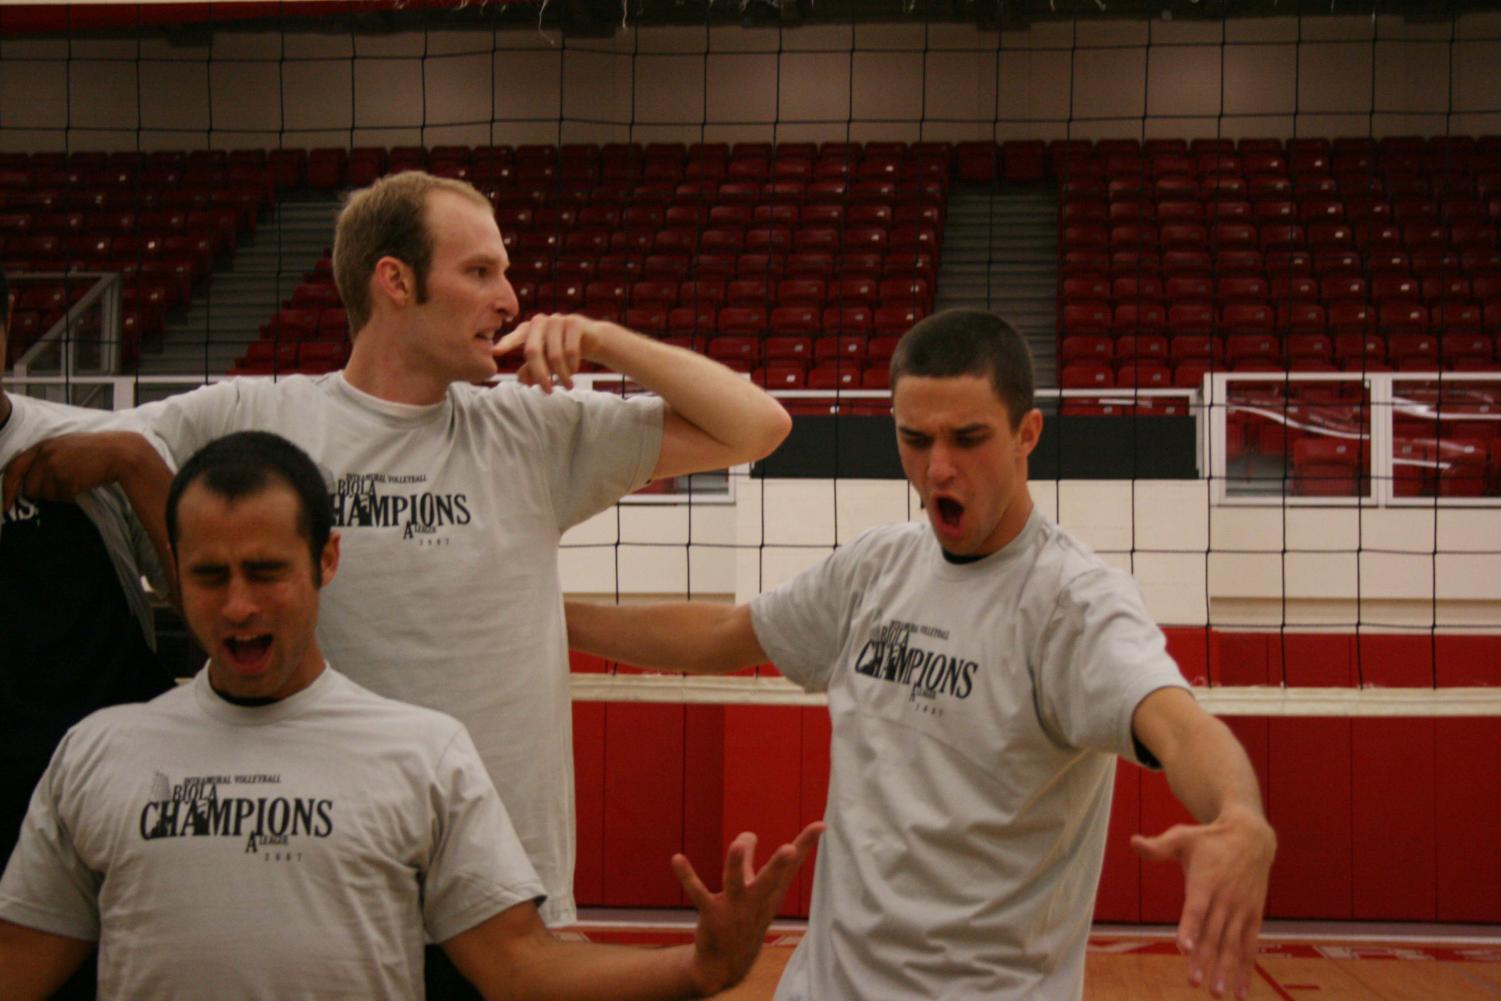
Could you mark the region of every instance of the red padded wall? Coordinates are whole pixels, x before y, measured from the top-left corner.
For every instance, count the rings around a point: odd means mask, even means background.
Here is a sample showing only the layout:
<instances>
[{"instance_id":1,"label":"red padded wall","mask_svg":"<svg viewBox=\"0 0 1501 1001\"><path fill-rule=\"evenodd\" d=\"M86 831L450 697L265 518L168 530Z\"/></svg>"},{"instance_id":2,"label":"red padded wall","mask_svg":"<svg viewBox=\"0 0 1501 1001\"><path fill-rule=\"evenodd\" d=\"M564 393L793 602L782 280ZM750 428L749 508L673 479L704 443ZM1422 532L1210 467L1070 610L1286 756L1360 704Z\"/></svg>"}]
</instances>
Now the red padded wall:
<instances>
[{"instance_id":1,"label":"red padded wall","mask_svg":"<svg viewBox=\"0 0 1501 1001\"><path fill-rule=\"evenodd\" d=\"M1129 763L1121 762L1117 765L1114 794L1102 873L1094 914L1095 920L1103 922L1133 923L1141 921L1141 898L1142 862L1130 845L1130 839L1140 828L1139 810L1142 769Z\"/></svg>"},{"instance_id":2,"label":"red padded wall","mask_svg":"<svg viewBox=\"0 0 1501 1001\"><path fill-rule=\"evenodd\" d=\"M672 907L683 903L681 888L670 867L670 857L683 848L683 796L685 733L685 708L679 705L611 703L605 705L604 851L603 902L608 906Z\"/></svg>"},{"instance_id":3,"label":"red padded wall","mask_svg":"<svg viewBox=\"0 0 1501 1001\"><path fill-rule=\"evenodd\" d=\"M1352 721L1352 754L1353 916L1357 919L1436 920L1436 875L1435 722L1430 719L1361 719Z\"/></svg>"},{"instance_id":4,"label":"red padded wall","mask_svg":"<svg viewBox=\"0 0 1501 1001\"><path fill-rule=\"evenodd\" d=\"M1234 717L1225 720L1247 750L1280 841L1267 905L1269 917L1498 922L1501 911L1501 719L1363 719ZM579 703L574 710L579 834L577 896L584 905L670 906L683 899L666 863L672 852L685 851L711 886L718 886L724 847L742 829L760 834L761 856L823 813L827 792L829 725L826 709L819 708L643 706ZM1168 648L1189 679L1234 685L1344 686L1501 685L1501 637L1381 634L1221 633L1174 627L1166 630ZM1155 834L1187 818L1160 774L1120 765L1096 916L1102 921L1176 923L1182 899L1182 874L1175 864L1142 864L1128 846L1131 833ZM810 864L786 899L783 915L806 915L812 883ZM603 671L608 664L575 654L574 670Z\"/></svg>"}]
</instances>

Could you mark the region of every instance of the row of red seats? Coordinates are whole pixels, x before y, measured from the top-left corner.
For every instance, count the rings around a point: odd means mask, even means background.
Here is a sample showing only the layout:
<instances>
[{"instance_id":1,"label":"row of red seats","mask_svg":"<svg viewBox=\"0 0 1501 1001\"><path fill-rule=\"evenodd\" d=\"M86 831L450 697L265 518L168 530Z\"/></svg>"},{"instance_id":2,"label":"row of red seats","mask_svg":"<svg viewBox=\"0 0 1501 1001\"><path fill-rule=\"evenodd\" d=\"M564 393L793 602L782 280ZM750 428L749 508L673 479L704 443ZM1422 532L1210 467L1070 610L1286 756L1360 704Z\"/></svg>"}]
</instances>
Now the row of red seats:
<instances>
[{"instance_id":1,"label":"row of red seats","mask_svg":"<svg viewBox=\"0 0 1501 1001\"><path fill-rule=\"evenodd\" d=\"M1215 201L1282 198L1300 200L1323 197L1391 199L1488 200L1501 193L1501 170L1475 175L1429 175L1425 174L1378 176L1367 174L1305 175L1294 177L1278 174L1243 175L1239 174L1170 175L1154 178L1130 175L1109 178L1093 175L1076 175L1061 182L1060 194L1065 200L1084 199L1120 201Z\"/></svg>"},{"instance_id":2,"label":"row of red seats","mask_svg":"<svg viewBox=\"0 0 1501 1001\"><path fill-rule=\"evenodd\" d=\"M1164 336L1160 334L1076 335L1063 338L1059 357L1062 364L1087 363L1118 365L1139 359L1180 362L1197 361L1239 369L1249 362L1282 365L1302 371L1333 370L1490 370L1501 356L1501 335L1455 334L1439 336L1396 334L1385 337L1374 334L1346 334L1298 333L1280 337L1256 334Z\"/></svg>"},{"instance_id":3,"label":"row of red seats","mask_svg":"<svg viewBox=\"0 0 1501 1001\"><path fill-rule=\"evenodd\" d=\"M651 144L643 146L627 144L502 147L397 147L389 150L371 147L313 149L307 156L298 181L308 187L329 189L367 184L385 173L421 169L482 184L497 182L597 184L602 181L678 182L684 180L769 180L810 181L820 178L947 177L950 153L943 144L923 144L921 149L899 144L826 144L816 148L809 144L782 144L771 150L768 144Z\"/></svg>"},{"instance_id":4,"label":"row of red seats","mask_svg":"<svg viewBox=\"0 0 1501 1001\"><path fill-rule=\"evenodd\" d=\"M1418 279L1401 273L1378 273L1368 280L1360 275L1332 274L1322 278L1300 275L1283 275L1270 279L1258 276L1211 277L1181 276L1164 279L1155 275L1110 277L1102 275L1078 275L1062 279L1059 298L1061 303L1096 302L1137 305L1187 302L1212 303L1331 303L1344 300L1371 301L1378 305L1389 303L1417 303L1432 307L1454 302L1501 300L1501 273L1479 275L1472 279L1459 275Z\"/></svg>"},{"instance_id":5,"label":"row of red seats","mask_svg":"<svg viewBox=\"0 0 1501 1001\"><path fill-rule=\"evenodd\" d=\"M871 202L899 204L921 202L941 205L946 196L946 185L936 180L833 180L797 181L739 182L689 181L678 183L610 182L563 182L555 184L495 184L477 181L475 185L497 208L512 207L611 205L623 208L628 205L712 204L806 203L854 203Z\"/></svg>"},{"instance_id":6,"label":"row of red seats","mask_svg":"<svg viewBox=\"0 0 1501 1001\"><path fill-rule=\"evenodd\" d=\"M743 229L759 225L838 227L912 225L940 226L945 218L941 201L916 199L899 203L872 201L847 204L838 201L801 204L786 202L743 203L739 202L707 204L696 202L618 206L613 205L559 206L540 207L503 205L496 212L497 222L503 232L532 230L569 231L579 228L610 229L621 227L651 229L697 227Z\"/></svg>"},{"instance_id":7,"label":"row of red seats","mask_svg":"<svg viewBox=\"0 0 1501 1001\"><path fill-rule=\"evenodd\" d=\"M1437 137L1430 139L1409 136L1380 139L1361 137L1336 139L1296 138L1285 141L1277 138L1249 137L1238 140L1212 138L1164 139L1051 140L1012 140L999 143L961 142L954 147L955 177L962 181L988 184L999 178L1023 184L1066 173L1066 164L1088 158L1190 156L1240 157L1274 155L1298 159L1301 167L1316 167L1318 162L1305 159L1309 154L1328 156L1332 173L1336 157L1341 165L1374 173L1387 162L1410 171L1414 160L1425 175L1434 176L1455 170L1491 163L1501 156L1501 137Z\"/></svg>"},{"instance_id":8,"label":"row of red seats","mask_svg":"<svg viewBox=\"0 0 1501 1001\"><path fill-rule=\"evenodd\" d=\"M1058 332L1064 337L1084 334L1165 332L1179 334L1240 333L1338 333L1433 334L1439 336L1501 331L1501 300L1484 303L1453 301L1429 307L1410 301L1387 302L1373 307L1363 299L1332 301L1326 306L1315 302L1281 301L1276 306L1260 302L1233 302L1219 307L1204 301L1150 302L1125 302L1112 307L1106 302L1074 301L1062 308Z\"/></svg>"},{"instance_id":9,"label":"row of red seats","mask_svg":"<svg viewBox=\"0 0 1501 1001\"><path fill-rule=\"evenodd\" d=\"M1362 243L1369 249L1405 249L1412 252L1449 249L1460 251L1495 249L1497 242L1497 227L1489 222L1469 221L1447 225L1436 223L1412 223L1397 227L1368 227L1360 231L1365 240L1357 242L1357 228L1344 223L1318 223L1305 226L1299 223L1171 223L1158 226L1146 224L1073 224L1061 226L1060 245L1062 252L1122 249L1149 251L1174 249L1249 250L1307 250L1315 254L1326 252L1352 252Z\"/></svg>"},{"instance_id":10,"label":"row of red seats","mask_svg":"<svg viewBox=\"0 0 1501 1001\"><path fill-rule=\"evenodd\" d=\"M919 304L906 303L869 307L787 307L731 306L693 305L673 307L645 306L622 308L606 303L586 303L571 310L593 317L619 323L639 332L653 334L720 333L753 336L803 336L834 339L844 335L898 336L927 315L927 309ZM560 303L549 309L544 303L522 313L523 319L535 314L568 310L568 305Z\"/></svg>"},{"instance_id":11,"label":"row of red seats","mask_svg":"<svg viewBox=\"0 0 1501 1001\"><path fill-rule=\"evenodd\" d=\"M534 229L503 232L503 238L512 254L553 254L598 255L610 253L664 254L815 253L918 251L936 255L939 249L938 233L932 226L908 225L847 227L768 225L743 228L719 227L704 229L691 227L610 229L589 227L570 231Z\"/></svg>"},{"instance_id":12,"label":"row of red seats","mask_svg":"<svg viewBox=\"0 0 1501 1001\"><path fill-rule=\"evenodd\" d=\"M1399 206L1406 211L1402 218L1387 216L1355 222L1343 218L1345 201L1321 199L1305 201L1301 207L1291 201L1269 200L1255 203L1226 201L1203 204L1196 202L1065 202L1060 211L1061 232L1081 228L1080 232L1104 229L1110 244L1185 242L1182 232L1163 233L1171 227L1196 227L1201 233L1198 242L1208 242L1210 227L1242 225L1265 227L1283 225L1300 225L1310 246L1342 249L1433 245L1496 246L1496 223L1488 213L1501 210L1501 198L1491 208L1476 202L1433 203L1415 202Z\"/></svg>"},{"instance_id":13,"label":"row of red seats","mask_svg":"<svg viewBox=\"0 0 1501 1001\"><path fill-rule=\"evenodd\" d=\"M552 282L534 286L533 293L539 300L562 300L576 304L587 302L621 306L658 305L670 307L683 304L767 306L773 304L792 306L818 306L827 302L837 306L873 307L884 304L930 304L933 295L929 282L920 278L857 278L829 281L818 279L741 279L728 280L665 281L595 281L585 284Z\"/></svg>"},{"instance_id":14,"label":"row of red seats","mask_svg":"<svg viewBox=\"0 0 1501 1001\"><path fill-rule=\"evenodd\" d=\"M945 143L832 143L734 144L652 144L483 146L396 147L389 150L374 147L258 150L221 150L53 154L6 154L0 157L0 171L70 170L149 171L178 170L198 175L211 170L236 171L235 178L250 181L250 170L262 171L273 186L288 189L305 187L328 190L367 184L385 173L424 168L438 174L492 182L519 179L555 181L639 180L647 173L660 180L678 180L688 176L688 165L725 164L724 175L729 176L728 162L744 163L735 172L755 179L757 161L767 163L767 178L780 171L790 178L805 177L800 168L782 164L811 164L807 177L945 176L952 149ZM699 166L697 176L716 176L713 166Z\"/></svg>"},{"instance_id":15,"label":"row of red seats","mask_svg":"<svg viewBox=\"0 0 1501 1001\"><path fill-rule=\"evenodd\" d=\"M1378 226L1445 223L1495 222L1501 209L1501 198L1389 198L1383 195L1341 195L1320 191L1308 193L1278 193L1204 200L1194 199L1082 196L1066 197L1060 204L1059 219L1063 225L1095 224L1108 225L1145 223L1300 222L1306 225L1321 223L1348 223L1360 233Z\"/></svg>"},{"instance_id":16,"label":"row of red seats","mask_svg":"<svg viewBox=\"0 0 1501 1001\"><path fill-rule=\"evenodd\" d=\"M235 362L232 375L271 375L298 372L313 374L335 371L343 367L348 358L348 344L339 341L319 340L280 342L268 340L250 342L244 355Z\"/></svg>"},{"instance_id":17,"label":"row of red seats","mask_svg":"<svg viewBox=\"0 0 1501 1001\"><path fill-rule=\"evenodd\" d=\"M1209 249L1138 250L1117 248L1110 250L1073 250L1060 253L1060 274L1066 277L1088 275L1184 277L1267 277L1271 279L1292 275L1324 277L1343 275L1354 277L1384 273L1411 275L1420 279L1501 274L1501 251L1477 248L1460 252L1438 249L1409 253L1404 250L1372 250L1367 252L1330 250L1314 253L1304 250L1219 250L1212 254Z\"/></svg>"},{"instance_id":18,"label":"row of red seats","mask_svg":"<svg viewBox=\"0 0 1501 1001\"><path fill-rule=\"evenodd\" d=\"M1334 154L1310 151L1285 155L1281 153L1244 153L1156 154L1149 157L1128 154L1079 156L1065 159L1058 165L1058 177L1065 180L1089 177L1111 180L1124 178L1159 179L1173 177L1192 179L1228 174L1254 179L1260 176L1359 178L1420 178L1433 174L1461 177L1501 172L1501 154L1472 154L1461 157L1427 154Z\"/></svg>"}]
</instances>

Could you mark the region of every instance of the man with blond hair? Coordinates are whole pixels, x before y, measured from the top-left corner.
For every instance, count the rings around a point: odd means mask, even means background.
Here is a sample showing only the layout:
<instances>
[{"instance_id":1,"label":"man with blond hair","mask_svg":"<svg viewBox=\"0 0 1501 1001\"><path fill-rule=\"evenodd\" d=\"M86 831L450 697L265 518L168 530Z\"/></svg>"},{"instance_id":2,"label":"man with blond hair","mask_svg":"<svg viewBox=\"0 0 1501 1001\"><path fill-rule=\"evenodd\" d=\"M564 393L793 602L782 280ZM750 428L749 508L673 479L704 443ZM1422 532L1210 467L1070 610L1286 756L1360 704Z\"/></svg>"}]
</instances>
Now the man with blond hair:
<instances>
[{"instance_id":1,"label":"man with blond hair","mask_svg":"<svg viewBox=\"0 0 1501 1001\"><path fill-rule=\"evenodd\" d=\"M350 195L336 228L333 269L355 333L346 369L325 376L228 380L142 409L153 434L175 465L214 438L245 428L278 432L308 451L332 475L336 524L344 534L344 571L326 592L319 636L330 657L354 679L381 694L448 712L467 725L546 890L543 918L552 926L573 922L574 802L567 650L556 550L563 533L653 479L734 466L768 455L790 430L790 418L774 399L724 366L609 323L573 315L539 315L501 336L520 310L506 273L510 262L489 202L466 183L409 171ZM6 494L30 480L75 490L98 481L109 463L109 444L54 443L6 474ZM620 373L657 394L633 399L573 389L572 377L586 361ZM497 373L497 358L515 351L524 356L519 383L476 387Z\"/></svg>"}]
</instances>

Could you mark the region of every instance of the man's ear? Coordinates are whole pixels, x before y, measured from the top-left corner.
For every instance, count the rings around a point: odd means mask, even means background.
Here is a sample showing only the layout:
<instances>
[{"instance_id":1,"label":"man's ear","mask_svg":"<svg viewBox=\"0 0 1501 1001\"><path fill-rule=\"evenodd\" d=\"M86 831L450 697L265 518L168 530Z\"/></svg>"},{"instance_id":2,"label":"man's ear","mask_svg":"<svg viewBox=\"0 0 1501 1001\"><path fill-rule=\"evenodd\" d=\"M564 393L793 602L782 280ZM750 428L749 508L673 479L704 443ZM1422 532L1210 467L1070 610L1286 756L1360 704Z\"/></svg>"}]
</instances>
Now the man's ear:
<instances>
[{"instance_id":1,"label":"man's ear","mask_svg":"<svg viewBox=\"0 0 1501 1001\"><path fill-rule=\"evenodd\" d=\"M395 257L386 256L379 259L376 263L372 280L372 289L373 297L383 296L391 301L393 305L402 306L414 300L415 286L415 277L410 267Z\"/></svg>"},{"instance_id":2,"label":"man's ear","mask_svg":"<svg viewBox=\"0 0 1501 1001\"><path fill-rule=\"evenodd\" d=\"M1043 424L1043 415L1039 409L1034 408L1024 416L1017 431L1020 451L1023 456L1029 456L1039 442Z\"/></svg>"},{"instance_id":3,"label":"man's ear","mask_svg":"<svg viewBox=\"0 0 1501 1001\"><path fill-rule=\"evenodd\" d=\"M337 572L340 560L340 535L336 532L332 532L323 549L320 560L321 580L321 586L327 586L333 579Z\"/></svg>"}]
</instances>

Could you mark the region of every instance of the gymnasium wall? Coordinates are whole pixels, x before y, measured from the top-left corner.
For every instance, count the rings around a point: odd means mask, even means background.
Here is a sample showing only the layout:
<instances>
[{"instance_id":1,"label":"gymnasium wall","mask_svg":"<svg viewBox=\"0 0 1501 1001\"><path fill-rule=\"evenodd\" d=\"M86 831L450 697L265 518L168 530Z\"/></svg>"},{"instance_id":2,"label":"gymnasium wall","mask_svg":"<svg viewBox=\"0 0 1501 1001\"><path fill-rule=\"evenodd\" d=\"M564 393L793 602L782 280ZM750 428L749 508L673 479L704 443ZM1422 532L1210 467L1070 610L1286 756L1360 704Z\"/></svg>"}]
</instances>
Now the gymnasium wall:
<instances>
[{"instance_id":1,"label":"gymnasium wall","mask_svg":"<svg viewBox=\"0 0 1501 1001\"><path fill-rule=\"evenodd\" d=\"M750 29L734 26L625 29L610 39L564 39L532 29L443 29L444 14L433 12L429 30L357 35L334 31L232 30L181 32L171 41L153 35L0 40L0 150L366 145L735 140L941 140L1041 137L1431 134L1501 132L1501 84L1493 70L1501 45L1501 13L1414 24L1392 16L1242 18L1226 22L1110 19L1046 22L1003 34L963 24L894 23Z\"/></svg>"}]
</instances>

